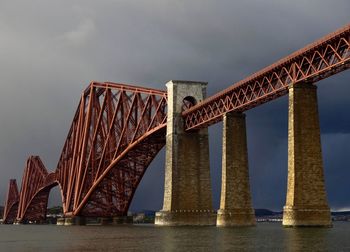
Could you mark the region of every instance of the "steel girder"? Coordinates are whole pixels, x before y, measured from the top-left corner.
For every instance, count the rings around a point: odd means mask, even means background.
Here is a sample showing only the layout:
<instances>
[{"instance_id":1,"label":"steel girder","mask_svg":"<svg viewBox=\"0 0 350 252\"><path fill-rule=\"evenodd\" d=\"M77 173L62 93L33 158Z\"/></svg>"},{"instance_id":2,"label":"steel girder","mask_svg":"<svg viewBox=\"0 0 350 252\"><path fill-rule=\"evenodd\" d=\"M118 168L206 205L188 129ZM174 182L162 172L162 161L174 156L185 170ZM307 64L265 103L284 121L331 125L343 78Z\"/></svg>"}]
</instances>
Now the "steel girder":
<instances>
[{"instance_id":1,"label":"steel girder","mask_svg":"<svg viewBox=\"0 0 350 252\"><path fill-rule=\"evenodd\" d=\"M335 32L330 34L298 51L237 83L183 112L186 130L192 130L206 127L222 120L224 114L231 111L241 112L257 106L282 96L288 93L288 86L304 82L314 83L342 71L347 70L350 66L350 24L349 24Z\"/></svg>"},{"instance_id":2,"label":"steel girder","mask_svg":"<svg viewBox=\"0 0 350 252\"><path fill-rule=\"evenodd\" d=\"M64 215L69 216L81 216L90 217L97 216L104 217L125 215L127 211L135 191L147 167L159 151L165 144L165 136L167 99L166 92L153 89L142 88L123 84L92 82L82 95L77 111L75 115L56 170L57 179L61 186L62 192Z\"/></svg>"},{"instance_id":3,"label":"steel girder","mask_svg":"<svg viewBox=\"0 0 350 252\"><path fill-rule=\"evenodd\" d=\"M15 222L18 210L19 198L19 194L16 179L11 179L9 183L9 187L7 197L5 204L4 212L3 217L3 223L6 224L11 224Z\"/></svg>"}]
</instances>

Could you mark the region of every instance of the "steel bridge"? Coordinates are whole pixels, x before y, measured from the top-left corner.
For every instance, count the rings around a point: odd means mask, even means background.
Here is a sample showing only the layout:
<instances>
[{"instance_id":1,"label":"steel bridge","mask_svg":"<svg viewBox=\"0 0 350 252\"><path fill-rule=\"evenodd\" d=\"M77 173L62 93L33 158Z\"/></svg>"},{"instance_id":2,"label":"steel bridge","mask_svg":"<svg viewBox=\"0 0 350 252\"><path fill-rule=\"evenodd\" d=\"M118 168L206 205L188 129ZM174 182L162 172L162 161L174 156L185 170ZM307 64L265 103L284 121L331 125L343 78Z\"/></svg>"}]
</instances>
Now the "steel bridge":
<instances>
[{"instance_id":1,"label":"steel bridge","mask_svg":"<svg viewBox=\"0 0 350 252\"><path fill-rule=\"evenodd\" d=\"M149 165L166 143L168 96L166 91L107 82L92 82L83 92L62 150L61 156L54 172L48 172L38 156L30 156L26 162L20 193L15 180L11 179L3 219L4 223L15 223L39 222L45 219L48 199L51 188L58 185L60 189L64 214L67 217L81 216L88 217L110 217L126 215L136 189ZM303 48L220 92L198 103L185 98L182 116L185 132L194 132L223 120L224 115L230 112L243 112L287 94L290 86L302 83L314 83L348 69L350 65L350 23L344 27Z\"/></svg>"}]
</instances>

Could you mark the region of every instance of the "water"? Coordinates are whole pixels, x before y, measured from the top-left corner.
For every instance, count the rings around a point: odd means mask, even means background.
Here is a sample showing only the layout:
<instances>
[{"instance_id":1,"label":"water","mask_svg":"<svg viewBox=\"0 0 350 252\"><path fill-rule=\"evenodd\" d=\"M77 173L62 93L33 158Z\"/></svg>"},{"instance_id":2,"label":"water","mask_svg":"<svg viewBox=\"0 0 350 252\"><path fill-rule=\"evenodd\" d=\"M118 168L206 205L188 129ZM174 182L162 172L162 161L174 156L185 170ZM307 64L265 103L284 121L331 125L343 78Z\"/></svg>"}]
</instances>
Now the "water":
<instances>
[{"instance_id":1,"label":"water","mask_svg":"<svg viewBox=\"0 0 350 252\"><path fill-rule=\"evenodd\" d=\"M66 226L44 225L0 225L0 251L146 251L150 252L173 251L350 251L350 222L335 222L333 228L283 228L280 223L260 223L254 228L228 228L206 227L158 227L151 225L92 226Z\"/></svg>"}]
</instances>

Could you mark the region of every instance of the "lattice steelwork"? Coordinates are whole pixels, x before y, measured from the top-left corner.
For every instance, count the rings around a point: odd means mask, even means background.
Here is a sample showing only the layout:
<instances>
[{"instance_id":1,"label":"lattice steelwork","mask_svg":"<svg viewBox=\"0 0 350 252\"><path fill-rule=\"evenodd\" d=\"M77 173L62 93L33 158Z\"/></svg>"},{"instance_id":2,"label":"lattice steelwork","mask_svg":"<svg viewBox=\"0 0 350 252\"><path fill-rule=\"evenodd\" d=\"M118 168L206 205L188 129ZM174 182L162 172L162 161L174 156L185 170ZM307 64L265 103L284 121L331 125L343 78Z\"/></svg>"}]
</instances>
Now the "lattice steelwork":
<instances>
[{"instance_id":1,"label":"lattice steelwork","mask_svg":"<svg viewBox=\"0 0 350 252\"><path fill-rule=\"evenodd\" d=\"M30 156L27 161L22 181L18 211L16 221L20 223L37 222L43 221L46 217L47 205L49 193L52 187L57 185L56 177L54 173L49 174L43 164L41 160L38 156Z\"/></svg>"},{"instance_id":2,"label":"lattice steelwork","mask_svg":"<svg viewBox=\"0 0 350 252\"><path fill-rule=\"evenodd\" d=\"M75 115L56 170L57 178L60 183L64 200L63 205L65 216L76 215L88 217L99 216L118 216L126 214L134 193L147 167L165 143L166 112L167 102L166 92L153 89L142 88L133 86L113 83L102 83L92 82L82 95L77 111Z\"/></svg>"},{"instance_id":3,"label":"lattice steelwork","mask_svg":"<svg viewBox=\"0 0 350 252\"><path fill-rule=\"evenodd\" d=\"M304 82L314 83L349 68L350 64L350 23L341 29L321 39L298 51L270 66L256 73L189 109L183 112L186 130L191 130L206 127L222 120L224 114L231 111L244 111L284 95L288 93L288 86Z\"/></svg>"},{"instance_id":4,"label":"lattice steelwork","mask_svg":"<svg viewBox=\"0 0 350 252\"><path fill-rule=\"evenodd\" d=\"M5 221L9 223L13 222L17 213L16 222L36 222L45 219L49 191L53 186L60 185L65 216L105 217L125 215L138 185L151 161L165 144L167 96L164 91L121 84L92 82L82 95L64 146L55 172L49 174L38 156L32 156L28 159L22 181L21 191L19 197L15 180L11 180L5 211ZM223 114L232 111L244 111L286 94L290 85L305 82L313 83L349 68L350 63L350 24L343 28L304 48L238 83L197 105L191 100L184 100L185 129L190 130L206 127L222 119Z\"/></svg>"},{"instance_id":5,"label":"lattice steelwork","mask_svg":"<svg viewBox=\"0 0 350 252\"><path fill-rule=\"evenodd\" d=\"M16 179L11 179L9 183L9 187L7 197L5 204L4 212L3 217L3 223L6 224L11 224L15 222L18 210L19 198L19 194Z\"/></svg>"}]
</instances>

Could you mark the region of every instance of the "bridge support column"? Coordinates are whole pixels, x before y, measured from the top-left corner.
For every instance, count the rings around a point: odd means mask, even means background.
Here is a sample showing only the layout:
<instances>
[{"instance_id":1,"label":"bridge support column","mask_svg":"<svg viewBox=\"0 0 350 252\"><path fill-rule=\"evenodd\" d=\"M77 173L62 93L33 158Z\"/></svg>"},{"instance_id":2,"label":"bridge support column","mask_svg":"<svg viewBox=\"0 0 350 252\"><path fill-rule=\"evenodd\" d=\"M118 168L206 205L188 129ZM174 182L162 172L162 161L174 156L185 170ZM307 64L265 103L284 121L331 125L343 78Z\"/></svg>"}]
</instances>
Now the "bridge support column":
<instances>
[{"instance_id":1,"label":"bridge support column","mask_svg":"<svg viewBox=\"0 0 350 252\"><path fill-rule=\"evenodd\" d=\"M223 122L223 142L222 165L222 181L221 196L220 209L217 214L217 226L251 226L256 224L254 210L252 207L249 180L248 160L246 132L245 114L239 113L228 113L224 115Z\"/></svg>"},{"instance_id":2,"label":"bridge support column","mask_svg":"<svg viewBox=\"0 0 350 252\"><path fill-rule=\"evenodd\" d=\"M320 132L317 99L317 91L316 86L309 84L303 83L289 87L289 118L288 141L288 183L286 201L283 214L283 226L331 226L330 210L328 206L325 189L321 148Z\"/></svg>"},{"instance_id":3,"label":"bridge support column","mask_svg":"<svg viewBox=\"0 0 350 252\"><path fill-rule=\"evenodd\" d=\"M185 105L198 102L204 99L206 94L206 83L182 81L171 81L166 84L168 91L168 110L167 125L166 148L165 180L164 199L163 208L160 212L156 213L155 224L158 225L215 225L216 215L212 205L212 196L210 176L209 161L208 130L204 129L193 132L184 132L184 126L181 114Z\"/></svg>"}]
</instances>

